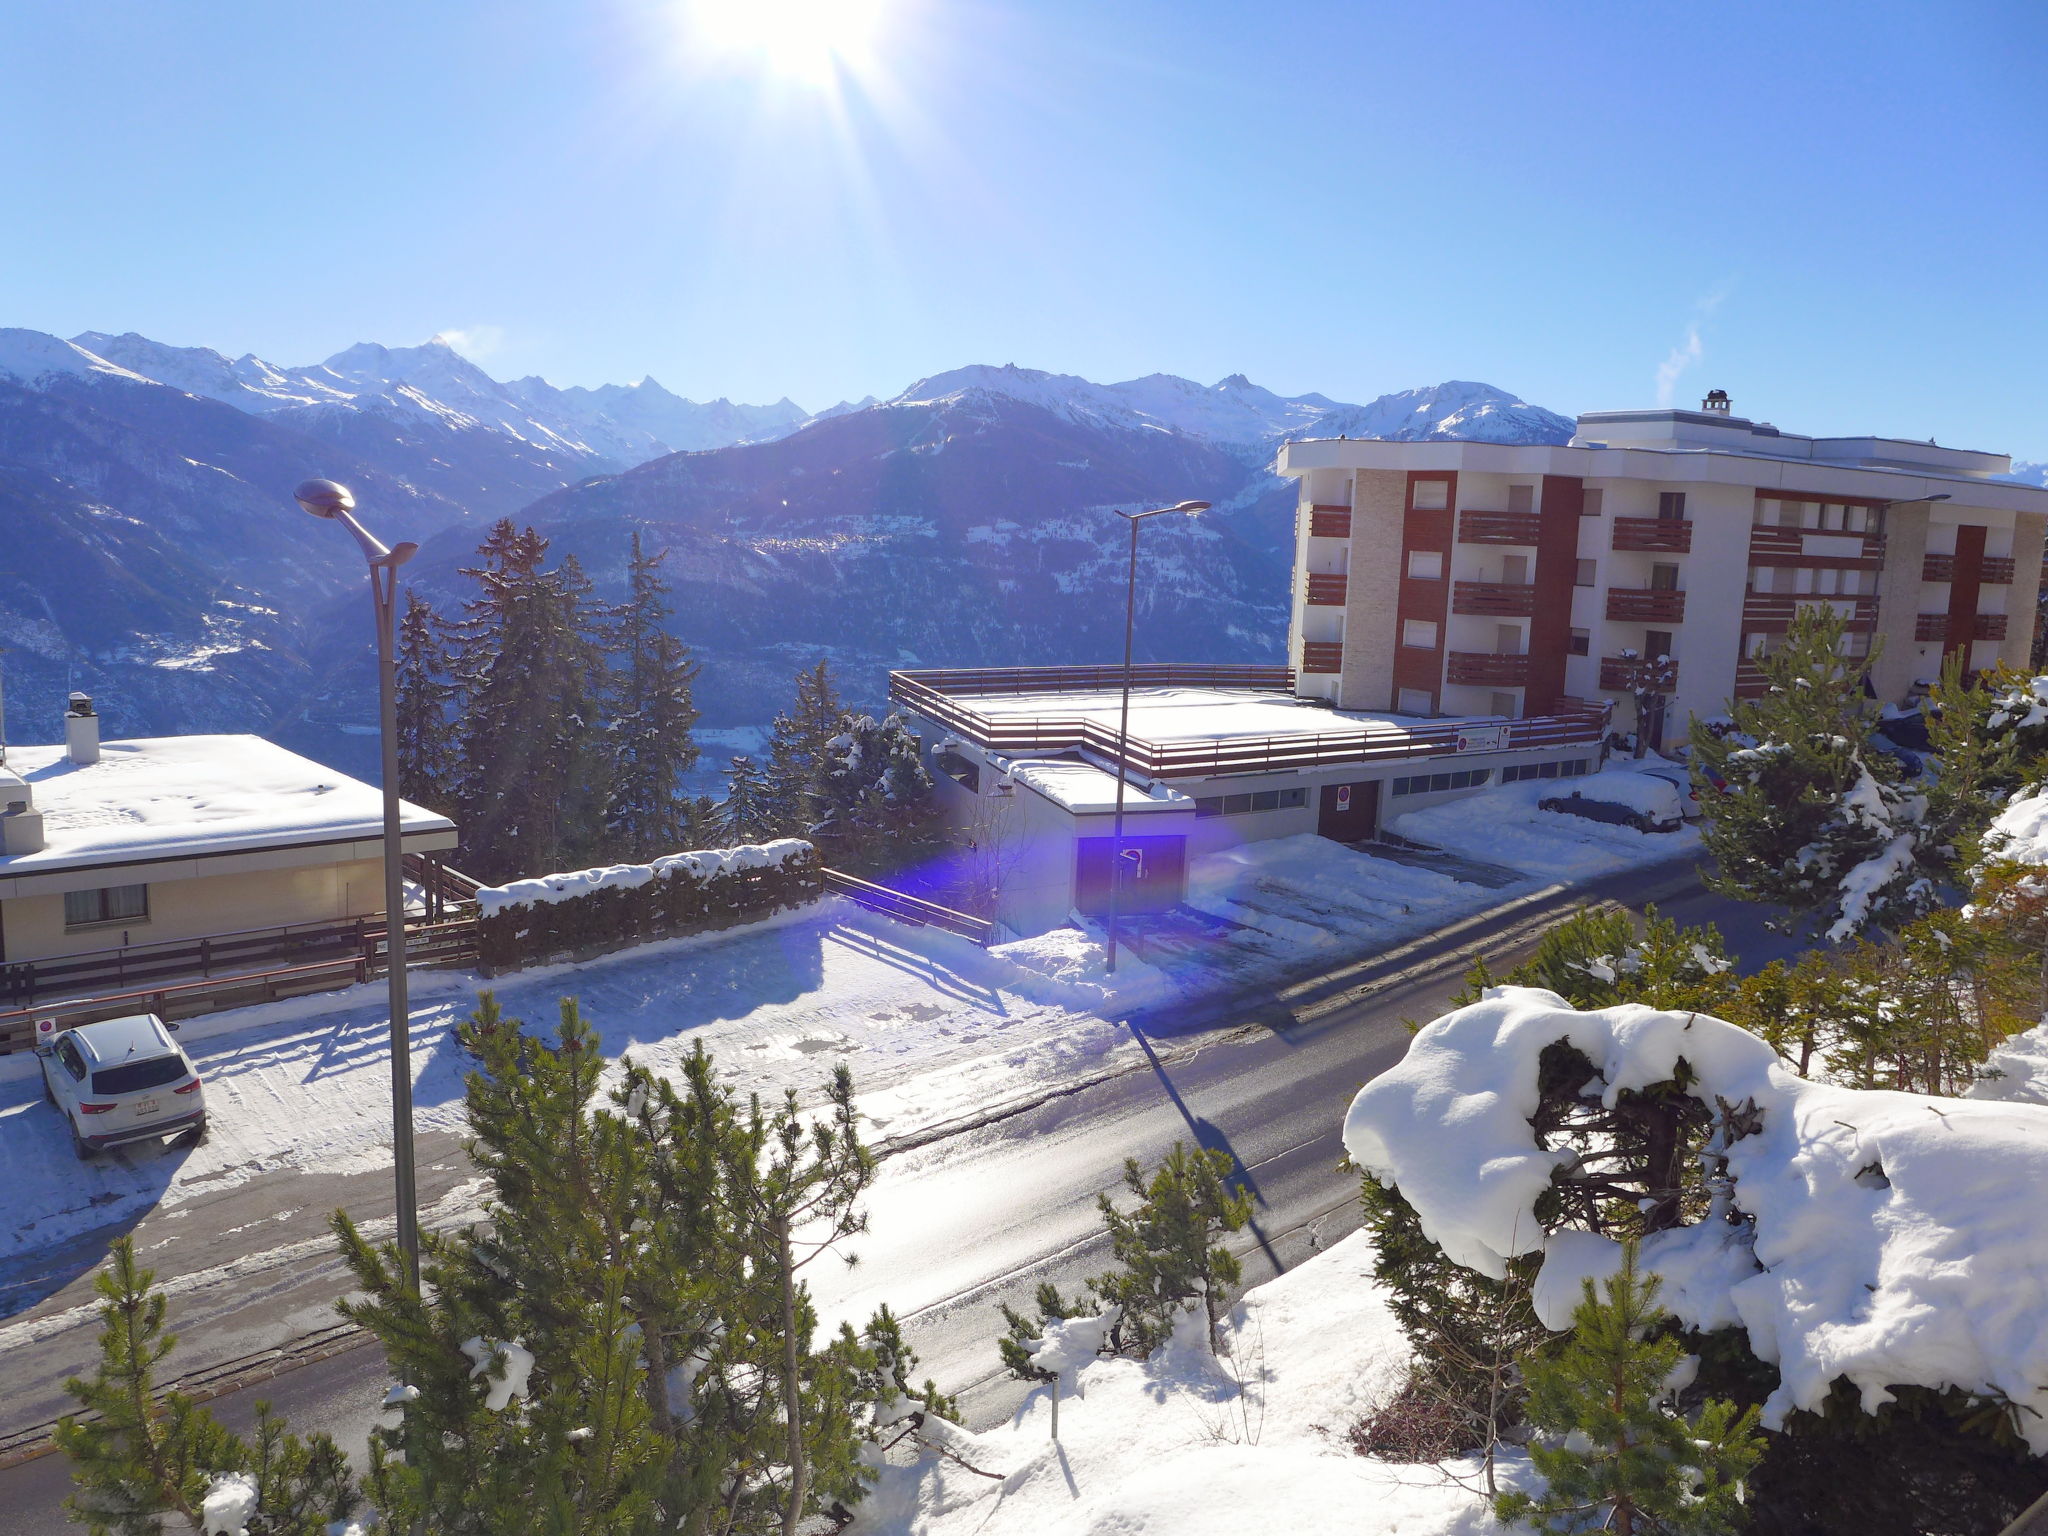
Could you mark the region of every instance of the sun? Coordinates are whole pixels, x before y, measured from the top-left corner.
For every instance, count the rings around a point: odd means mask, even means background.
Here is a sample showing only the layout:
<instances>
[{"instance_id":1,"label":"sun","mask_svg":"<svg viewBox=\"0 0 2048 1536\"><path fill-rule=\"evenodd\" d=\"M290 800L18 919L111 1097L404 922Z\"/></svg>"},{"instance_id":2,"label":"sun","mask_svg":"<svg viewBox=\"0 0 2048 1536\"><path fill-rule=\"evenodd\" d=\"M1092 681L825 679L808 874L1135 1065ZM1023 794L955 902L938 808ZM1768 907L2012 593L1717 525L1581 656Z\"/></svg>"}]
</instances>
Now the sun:
<instances>
[{"instance_id":1,"label":"sun","mask_svg":"<svg viewBox=\"0 0 2048 1536\"><path fill-rule=\"evenodd\" d=\"M697 37L707 52L733 62L743 62L772 75L802 84L827 85L844 73L859 73L867 66L890 0L692 0L689 10Z\"/></svg>"}]
</instances>

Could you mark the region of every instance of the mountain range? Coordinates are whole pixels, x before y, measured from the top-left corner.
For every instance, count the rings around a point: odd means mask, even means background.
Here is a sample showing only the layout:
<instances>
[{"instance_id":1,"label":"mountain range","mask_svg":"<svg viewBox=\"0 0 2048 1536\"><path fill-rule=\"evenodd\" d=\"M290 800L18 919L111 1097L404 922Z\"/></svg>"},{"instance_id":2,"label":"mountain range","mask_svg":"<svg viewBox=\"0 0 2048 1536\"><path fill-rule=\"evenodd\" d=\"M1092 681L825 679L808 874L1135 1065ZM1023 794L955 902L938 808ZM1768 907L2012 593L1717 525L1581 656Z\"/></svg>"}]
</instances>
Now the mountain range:
<instances>
[{"instance_id":1,"label":"mountain range","mask_svg":"<svg viewBox=\"0 0 2048 1536\"><path fill-rule=\"evenodd\" d=\"M1215 503L1212 515L1149 540L1140 645L1149 654L1205 659L1276 657L1284 644L1293 488L1269 472L1279 442L1310 435L1562 442L1572 421L1485 384L1452 382L1349 405L1318 394L1279 396L1236 374L1208 386L1162 373L1111 385L1013 366L970 366L920 380L888 401L843 402L826 410L683 400L655 382L562 389L536 377L498 382L441 338L413 348L358 344L317 364L290 367L127 335L0 330L0 615L9 735L47 740L69 687L95 692L115 734L253 729L354 772L368 767L371 711L360 568L348 543L296 514L290 488L313 473L350 483L378 531L424 545L407 578L438 605L453 608L482 525L503 514L531 523L590 568L601 595L618 591L631 531L668 550L681 634L700 654L706 722L744 727L772 717L798 664L833 655L852 698L877 703L890 665L1101 660L1120 643L1120 505L1195 497Z\"/></svg>"}]
</instances>

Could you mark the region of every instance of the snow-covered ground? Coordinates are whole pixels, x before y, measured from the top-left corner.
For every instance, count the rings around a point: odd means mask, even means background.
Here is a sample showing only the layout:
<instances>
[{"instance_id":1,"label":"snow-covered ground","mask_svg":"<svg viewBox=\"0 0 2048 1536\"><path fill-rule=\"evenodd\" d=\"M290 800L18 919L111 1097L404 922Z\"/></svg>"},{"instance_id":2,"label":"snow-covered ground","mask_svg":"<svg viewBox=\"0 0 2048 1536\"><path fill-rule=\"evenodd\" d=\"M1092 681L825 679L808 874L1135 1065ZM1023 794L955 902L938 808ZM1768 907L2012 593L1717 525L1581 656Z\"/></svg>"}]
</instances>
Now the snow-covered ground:
<instances>
[{"instance_id":1,"label":"snow-covered ground","mask_svg":"<svg viewBox=\"0 0 2048 1536\"><path fill-rule=\"evenodd\" d=\"M1669 763L1617 759L1598 772L1573 779L1533 780L1501 785L1471 797L1396 815L1388 825L1397 834L1462 854L1567 881L1584 880L1636 863L1679 856L1699 848L1698 830L1692 823L1671 833L1648 833L1538 809L1541 800L1573 794L1635 808L1647 804L1660 812L1668 797L1654 791L1646 795L1639 779L1645 767L1672 768Z\"/></svg>"},{"instance_id":2,"label":"snow-covered ground","mask_svg":"<svg viewBox=\"0 0 2048 1536\"><path fill-rule=\"evenodd\" d=\"M950 935L901 925L835 900L728 933L647 945L585 963L526 971L489 983L467 973L422 973L414 978L411 1028L416 1126L424 1133L462 1130L462 1075L470 1064L453 1031L488 985L509 1014L550 1029L563 996L575 995L614 1057L624 1053L659 1072L676 1067L700 1040L731 1079L752 1089L817 1088L839 1060L852 1067L872 1137L885 1140L944 1124L1143 1056L1121 1019L1147 1008L1152 1032L1173 1027L1173 1005L1385 948L1503 900L1503 893L1357 853L1314 836L1264 842L1194 863L1189 905L1212 916L1210 929L1164 935L1123 957L1112 985L1097 937L1069 928L985 950ZM80 1165L56 1116L42 1105L33 1057L0 1058L0 1175L10 1194L0 1215L0 1261L274 1172L361 1172L389 1164L385 988L380 984L190 1020L182 1037L206 1081L210 1134L201 1147L135 1145ZM1679 837L1656 838L1531 810L1526 835L1583 875L1682 853ZM1485 795L1464 803L1480 818L1497 818Z\"/></svg>"},{"instance_id":3,"label":"snow-covered ground","mask_svg":"<svg viewBox=\"0 0 2048 1536\"><path fill-rule=\"evenodd\" d=\"M1399 1391L1411 1352L1371 1275L1373 1249L1360 1233L1246 1295L1225 1328L1226 1356L1209 1356L1198 1320L1150 1360L1096 1359L1062 1382L1058 1442L1051 1440L1050 1386L1036 1387L1007 1426L978 1435L944 1426L933 1437L988 1478L926 1450L912 1465L888 1465L849 1529L856 1536L1241 1536L1255 1532L1345 1532L1352 1536L1480 1536L1503 1531L1488 1512L1476 1462L1404 1466L1357 1456L1347 1440L1352 1423ZM1518 1455L1496 1469L1504 1488L1529 1475Z\"/></svg>"}]
</instances>

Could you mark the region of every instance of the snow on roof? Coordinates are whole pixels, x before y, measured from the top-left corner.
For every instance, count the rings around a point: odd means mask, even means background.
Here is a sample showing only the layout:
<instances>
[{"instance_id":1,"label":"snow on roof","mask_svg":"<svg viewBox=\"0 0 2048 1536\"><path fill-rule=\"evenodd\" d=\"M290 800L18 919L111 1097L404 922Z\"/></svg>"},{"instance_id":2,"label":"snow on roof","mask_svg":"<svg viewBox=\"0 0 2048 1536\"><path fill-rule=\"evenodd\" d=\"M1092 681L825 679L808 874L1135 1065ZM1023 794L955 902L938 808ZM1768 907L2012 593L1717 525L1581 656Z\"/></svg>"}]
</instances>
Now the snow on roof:
<instances>
[{"instance_id":1,"label":"snow on roof","mask_svg":"<svg viewBox=\"0 0 2048 1536\"><path fill-rule=\"evenodd\" d=\"M45 849L0 858L0 876L18 876L85 866L377 837L382 833L382 791L253 735L193 735L105 742L96 764L74 764L61 746L10 746L7 764L31 786L35 808L44 815ZM402 802L400 823L406 835L454 830L448 818Z\"/></svg>"},{"instance_id":2,"label":"snow on roof","mask_svg":"<svg viewBox=\"0 0 2048 1536\"><path fill-rule=\"evenodd\" d=\"M1269 690L1159 686L1131 690L1129 734L1148 743L1383 731L1396 736L1420 726L1439 728L1463 723L1463 717L1422 718L1385 712L1340 711ZM948 694L952 704L993 720L1088 719L1114 730L1119 722L1121 695L1117 689L1091 691Z\"/></svg>"},{"instance_id":3,"label":"snow on roof","mask_svg":"<svg viewBox=\"0 0 2048 1536\"><path fill-rule=\"evenodd\" d=\"M1619 1245L1592 1232L1543 1234L1534 1203L1574 1152L1537 1145L1528 1120L1538 1107L1538 1057L1552 1042L1567 1041L1593 1062L1610 1106L1619 1092L1673 1079L1681 1058L1695 1074L1686 1091L1707 1106L1755 1101L1762 1129L1726 1145L1734 1208L1751 1223L1704 1221L1647 1236L1642 1261L1663 1278L1661 1302L1683 1322L1702 1329L1742 1326L1758 1356L1779 1366L1780 1384L1765 1405L1765 1424L1777 1428L1791 1408L1819 1409L1833 1381L1847 1375L1873 1410L1904 1384L2005 1395L2026 1411L2021 1430L2037 1453L2048 1451L2048 1308L2038 1280L2048 1264L2048 1106L1842 1088L1797 1077L1764 1040L1710 1016L1630 1005L1580 1012L1540 988L1500 987L1418 1032L1400 1064L1359 1091L1344 1122L1345 1147L1360 1166L1397 1187L1453 1261L1498 1277L1508 1255L1547 1251L1533 1300L1548 1326L1566 1326L1580 1280L1614 1268Z\"/></svg>"},{"instance_id":4,"label":"snow on roof","mask_svg":"<svg viewBox=\"0 0 2048 1536\"><path fill-rule=\"evenodd\" d=\"M1109 813L1114 812L1118 779L1115 772L1075 753L1056 756L1017 759L1007 762L1006 775L1036 791L1073 813ZM1125 812L1193 809L1193 799L1169 787L1134 773L1126 777Z\"/></svg>"}]
</instances>

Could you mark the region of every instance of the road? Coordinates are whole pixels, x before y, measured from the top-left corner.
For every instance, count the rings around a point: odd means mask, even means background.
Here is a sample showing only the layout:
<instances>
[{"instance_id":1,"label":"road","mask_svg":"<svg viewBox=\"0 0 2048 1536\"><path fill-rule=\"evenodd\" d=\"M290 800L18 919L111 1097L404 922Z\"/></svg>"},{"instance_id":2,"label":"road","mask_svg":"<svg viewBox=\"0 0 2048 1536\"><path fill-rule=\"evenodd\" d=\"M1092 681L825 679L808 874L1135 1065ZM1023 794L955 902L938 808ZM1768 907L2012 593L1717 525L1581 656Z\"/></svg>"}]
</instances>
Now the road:
<instances>
[{"instance_id":1,"label":"road","mask_svg":"<svg viewBox=\"0 0 2048 1536\"><path fill-rule=\"evenodd\" d=\"M1486 921L1412 958L1404 972L1358 997L1352 980L1306 985L1233 1010L1218 1026L1190 1038L1140 1032L1148 1063L887 1158L869 1199L870 1225L856 1269L822 1272L814 1285L829 1327L886 1301L902 1316L927 1373L962 1398L964 1417L982 1427L1006 1415L1017 1391L996 1366L997 1303L1025 1305L1040 1280L1070 1285L1106 1267L1095 1194L1116 1184L1127 1156L1149 1163L1180 1139L1230 1152L1255 1198L1255 1220L1240 1240L1249 1284L1269 1279L1357 1226L1356 1178L1340 1169L1339 1120L1359 1084L1401 1058L1409 1019L1429 1019L1459 985L1476 942L1498 966L1530 945L1527 911ZM270 1398L299 1428L325 1428L351 1449L362 1446L386 1380L379 1351L358 1346L217 1399L213 1409L231 1424L247 1424L257 1397ZM342 1278L316 1242L301 1260L250 1276L245 1294L206 1294L173 1301L173 1326L188 1326L192 1313L218 1321L253 1303L322 1325ZM0 1536L60 1530L68 1470L62 1457L46 1456L0 1471ZM1710 896L1694 884L1659 901L1659 910L1686 923L1716 922L1747 969L1788 952L1786 942L1763 931L1759 913ZM1684 883L1687 872L1667 869L1608 882L1552 900L1551 911L1598 894L1636 906L1642 894ZM48 1398L59 1360L10 1360L6 1372L10 1400L25 1386ZM463 1200L460 1162L433 1148L427 1198ZM73 1330L47 1350L79 1369L89 1357L84 1330Z\"/></svg>"}]
</instances>

